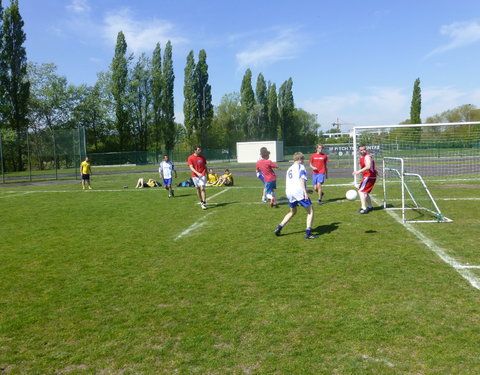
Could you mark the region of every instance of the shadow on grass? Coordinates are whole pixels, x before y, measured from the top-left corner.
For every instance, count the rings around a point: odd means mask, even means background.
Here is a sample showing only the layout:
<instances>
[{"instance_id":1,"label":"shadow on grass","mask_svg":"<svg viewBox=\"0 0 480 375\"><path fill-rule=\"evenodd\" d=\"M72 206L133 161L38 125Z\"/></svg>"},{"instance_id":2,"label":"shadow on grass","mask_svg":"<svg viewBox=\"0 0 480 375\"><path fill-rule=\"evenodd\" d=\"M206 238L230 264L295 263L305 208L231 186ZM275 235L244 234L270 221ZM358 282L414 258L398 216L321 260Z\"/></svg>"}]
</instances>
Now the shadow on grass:
<instances>
[{"instance_id":1,"label":"shadow on grass","mask_svg":"<svg viewBox=\"0 0 480 375\"><path fill-rule=\"evenodd\" d=\"M319 236L327 234L332 232L338 229L339 224L342 224L339 222L333 222L333 223L325 225L320 225L315 228L312 228L312 233ZM284 236L293 235L301 233L305 233L304 229L303 231L298 231L286 233L281 233L280 237Z\"/></svg>"}]
</instances>

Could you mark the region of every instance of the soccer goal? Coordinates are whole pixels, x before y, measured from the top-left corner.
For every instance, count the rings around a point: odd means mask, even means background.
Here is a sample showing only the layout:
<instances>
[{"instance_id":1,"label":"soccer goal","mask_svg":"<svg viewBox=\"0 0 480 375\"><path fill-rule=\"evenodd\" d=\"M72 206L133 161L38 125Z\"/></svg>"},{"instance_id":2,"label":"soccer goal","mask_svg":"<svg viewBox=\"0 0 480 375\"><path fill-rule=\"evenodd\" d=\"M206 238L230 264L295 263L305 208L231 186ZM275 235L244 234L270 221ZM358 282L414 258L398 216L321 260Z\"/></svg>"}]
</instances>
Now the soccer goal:
<instances>
[{"instance_id":1,"label":"soccer goal","mask_svg":"<svg viewBox=\"0 0 480 375\"><path fill-rule=\"evenodd\" d=\"M405 166L409 173L415 173L422 176L424 180L441 179L446 179L450 182L455 183L459 181L480 179L480 122L458 122L451 123L368 126L360 126L352 128L353 145L356 152L359 143L365 144L368 150L378 161L384 157L394 157L403 158ZM358 164L358 153L353 153L354 169Z\"/></svg>"},{"instance_id":2,"label":"soccer goal","mask_svg":"<svg viewBox=\"0 0 480 375\"><path fill-rule=\"evenodd\" d=\"M405 172L405 163L402 158L390 157L384 157L382 170L383 178L384 208L392 210L401 210L403 223L453 222L452 220L444 216L440 210L435 200L421 175L414 173Z\"/></svg>"}]
</instances>

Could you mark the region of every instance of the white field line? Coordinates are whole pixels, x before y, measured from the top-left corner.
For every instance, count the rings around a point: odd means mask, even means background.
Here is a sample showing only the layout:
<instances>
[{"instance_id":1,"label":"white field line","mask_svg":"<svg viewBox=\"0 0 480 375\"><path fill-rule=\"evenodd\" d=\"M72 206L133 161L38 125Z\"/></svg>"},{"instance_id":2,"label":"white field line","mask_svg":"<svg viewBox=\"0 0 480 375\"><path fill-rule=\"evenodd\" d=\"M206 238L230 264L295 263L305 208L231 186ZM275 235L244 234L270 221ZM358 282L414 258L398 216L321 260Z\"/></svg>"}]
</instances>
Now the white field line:
<instances>
[{"instance_id":1,"label":"white field line","mask_svg":"<svg viewBox=\"0 0 480 375\"><path fill-rule=\"evenodd\" d=\"M209 212L190 226L176 237L175 236L174 241L187 235L199 228L200 228L206 224L207 224L206 218L210 215L214 213L215 212ZM221 194L225 193L230 188L227 188L208 198L208 200L212 200L213 199ZM200 204L199 202L196 204Z\"/></svg>"},{"instance_id":2,"label":"white field line","mask_svg":"<svg viewBox=\"0 0 480 375\"><path fill-rule=\"evenodd\" d=\"M394 211L390 210L385 211L398 222L403 225L409 231L413 234L437 255L440 259L453 268L476 289L480 290L480 277L478 277L468 269L475 268L480 268L480 266L476 266L464 265L460 263L454 258L448 255L445 250L440 247L433 241L426 236L410 224L408 223L403 223L402 219ZM380 205L380 201L375 200L376 205Z\"/></svg>"},{"instance_id":3,"label":"white field line","mask_svg":"<svg viewBox=\"0 0 480 375\"><path fill-rule=\"evenodd\" d=\"M210 215L214 213L215 212L209 212L194 223L189 227L182 232L177 236L174 239L174 241L178 240L178 239L188 235L192 232L199 228L200 228L206 224L207 224L206 218Z\"/></svg>"},{"instance_id":4,"label":"white field line","mask_svg":"<svg viewBox=\"0 0 480 375\"><path fill-rule=\"evenodd\" d=\"M32 193L28 191L24 192L12 191L8 191L9 195L3 196L0 197L0 199L15 197L21 196Z\"/></svg>"},{"instance_id":5,"label":"white field line","mask_svg":"<svg viewBox=\"0 0 480 375\"><path fill-rule=\"evenodd\" d=\"M224 193L230 189L231 188L227 188L210 197L207 197L207 201L211 200L218 196L219 195Z\"/></svg>"}]
</instances>

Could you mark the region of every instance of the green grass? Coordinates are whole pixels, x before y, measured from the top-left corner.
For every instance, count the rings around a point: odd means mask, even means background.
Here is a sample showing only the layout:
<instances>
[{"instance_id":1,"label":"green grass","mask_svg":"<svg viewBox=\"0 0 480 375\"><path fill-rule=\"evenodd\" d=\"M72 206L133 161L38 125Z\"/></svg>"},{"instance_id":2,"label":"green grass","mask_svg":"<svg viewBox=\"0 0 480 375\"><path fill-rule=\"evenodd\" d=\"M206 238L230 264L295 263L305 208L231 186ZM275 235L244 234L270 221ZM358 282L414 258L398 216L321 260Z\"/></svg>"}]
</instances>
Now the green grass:
<instances>
[{"instance_id":1,"label":"green grass","mask_svg":"<svg viewBox=\"0 0 480 375\"><path fill-rule=\"evenodd\" d=\"M206 191L209 197L209 211L200 210L194 188L176 188L176 199L168 199L164 189L121 189L136 180L136 175L93 176L93 191L82 191L77 184L0 188L2 242L0 249L0 373L37 374L347 374L480 374L478 340L480 333L480 292L384 210L376 210L366 216L356 215L359 203L343 200L347 186L327 186L348 181L328 180L325 189L327 203L315 209L314 231L321 236L315 240L303 240L305 213L301 211L284 229L281 238L272 233L289 208L284 202L277 210L260 203L261 188L256 178L237 177L233 188L211 188ZM446 198L478 198L479 181L457 184L435 181L430 187L445 215L455 220L448 224L419 224L414 227L460 262L480 265L477 243L479 236L478 200L442 200ZM283 196L284 182L279 180L278 196ZM376 197L381 199L381 186L375 187ZM196 223L197 229L178 237ZM177 181L187 178L186 172L181 172ZM480 278L480 269L470 271Z\"/></svg>"}]
</instances>

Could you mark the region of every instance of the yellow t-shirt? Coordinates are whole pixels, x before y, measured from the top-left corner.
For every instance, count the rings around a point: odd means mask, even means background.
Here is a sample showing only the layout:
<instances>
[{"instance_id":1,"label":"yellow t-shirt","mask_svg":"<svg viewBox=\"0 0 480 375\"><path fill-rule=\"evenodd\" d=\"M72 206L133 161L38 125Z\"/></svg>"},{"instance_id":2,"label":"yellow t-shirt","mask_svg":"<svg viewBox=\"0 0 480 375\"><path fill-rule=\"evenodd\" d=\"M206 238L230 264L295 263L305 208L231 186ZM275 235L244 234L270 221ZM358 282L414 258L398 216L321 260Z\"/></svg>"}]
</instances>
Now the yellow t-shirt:
<instances>
[{"instance_id":1,"label":"yellow t-shirt","mask_svg":"<svg viewBox=\"0 0 480 375\"><path fill-rule=\"evenodd\" d=\"M218 175L214 173L212 174L208 174L208 182L211 183L215 183L218 179Z\"/></svg>"},{"instance_id":2,"label":"yellow t-shirt","mask_svg":"<svg viewBox=\"0 0 480 375\"><path fill-rule=\"evenodd\" d=\"M229 173L225 173L222 177L226 179L227 181L231 183L232 181L232 174L230 171Z\"/></svg>"},{"instance_id":3,"label":"yellow t-shirt","mask_svg":"<svg viewBox=\"0 0 480 375\"><path fill-rule=\"evenodd\" d=\"M149 179L147 183L148 186L153 187L155 186L155 184L154 180L150 179Z\"/></svg>"},{"instance_id":4,"label":"yellow t-shirt","mask_svg":"<svg viewBox=\"0 0 480 375\"><path fill-rule=\"evenodd\" d=\"M83 161L80 166L81 173L84 174L91 174L91 169L90 162L84 161Z\"/></svg>"}]
</instances>

